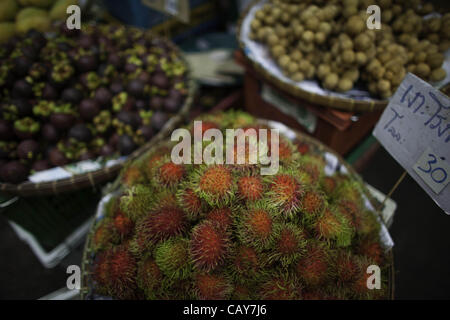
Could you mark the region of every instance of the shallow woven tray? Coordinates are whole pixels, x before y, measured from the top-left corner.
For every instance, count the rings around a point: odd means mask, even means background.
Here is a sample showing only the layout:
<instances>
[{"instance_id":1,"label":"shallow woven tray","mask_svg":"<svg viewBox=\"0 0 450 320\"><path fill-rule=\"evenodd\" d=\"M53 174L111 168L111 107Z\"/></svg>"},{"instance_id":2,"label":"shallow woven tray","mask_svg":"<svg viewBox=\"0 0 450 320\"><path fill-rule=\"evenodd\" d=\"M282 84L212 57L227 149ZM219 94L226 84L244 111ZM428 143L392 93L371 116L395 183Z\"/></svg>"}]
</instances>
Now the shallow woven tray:
<instances>
[{"instance_id":1,"label":"shallow woven tray","mask_svg":"<svg viewBox=\"0 0 450 320\"><path fill-rule=\"evenodd\" d=\"M128 161L133 160L167 135L179 124L184 121L191 107L197 87L195 81L191 79L188 64L178 47L174 45L171 41L165 39L171 49L176 52L179 57L184 61L187 68L187 77L188 93L185 98L183 106L177 114L171 117L160 131L151 139L127 157L126 161L96 170L80 174L74 175L68 178L35 183L30 181L26 181L19 184L3 183L0 182L0 192L4 192L11 195L22 196L53 195L76 190L88 187L93 187L111 180L115 177Z\"/></svg>"},{"instance_id":2,"label":"shallow woven tray","mask_svg":"<svg viewBox=\"0 0 450 320\"><path fill-rule=\"evenodd\" d=\"M288 93L293 96L314 104L318 105L342 110L350 112L369 112L383 110L387 105L389 101L387 98L382 100L375 98L363 100L348 98L334 95L320 94L305 90L281 79L270 72L266 68L256 61L248 56L246 47L241 35L244 20L250 12L253 7L261 2L267 0L253 0L242 14L238 22L237 36L240 48L243 52L246 60L251 66L261 77L263 79L279 89ZM450 83L448 83L443 87L448 87Z\"/></svg>"},{"instance_id":3,"label":"shallow woven tray","mask_svg":"<svg viewBox=\"0 0 450 320\"><path fill-rule=\"evenodd\" d=\"M346 172L354 179L363 182L362 178L355 171L340 155L316 139L298 131L289 128L279 123L262 119L257 119L258 123L262 125L267 125L274 128L273 124L276 124L277 128L280 126L287 129L293 136L287 136L287 138L293 141L299 141L308 144L312 151L321 154L329 153L335 156L338 160L338 167L344 167ZM82 270L80 295L83 300L88 299L92 299L91 295L95 294L91 276L92 272L90 268L95 257L95 253L92 247L92 240L94 233L96 224L102 213L99 207L95 218L92 223L91 227L86 240L81 263ZM395 270L394 267L393 250L392 248L387 251L387 256L390 263L389 267L387 268L388 272L389 299L394 299ZM379 208L379 205L367 189L365 187L363 191L373 208ZM120 189L116 189L104 197L110 197L118 193ZM373 211L380 217L380 221L384 224L382 216L379 210ZM99 298L110 299L109 297L97 296L93 298Z\"/></svg>"}]
</instances>

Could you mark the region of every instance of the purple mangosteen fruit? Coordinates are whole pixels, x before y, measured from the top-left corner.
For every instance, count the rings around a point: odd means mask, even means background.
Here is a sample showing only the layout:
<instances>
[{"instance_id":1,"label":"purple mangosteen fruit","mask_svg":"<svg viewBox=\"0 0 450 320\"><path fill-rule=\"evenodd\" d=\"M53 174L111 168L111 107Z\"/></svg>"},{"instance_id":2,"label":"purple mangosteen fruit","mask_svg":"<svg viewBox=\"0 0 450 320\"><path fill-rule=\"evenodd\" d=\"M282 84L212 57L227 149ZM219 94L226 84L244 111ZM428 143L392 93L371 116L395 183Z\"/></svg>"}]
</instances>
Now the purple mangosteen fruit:
<instances>
[{"instance_id":1,"label":"purple mangosteen fruit","mask_svg":"<svg viewBox=\"0 0 450 320\"><path fill-rule=\"evenodd\" d=\"M28 176L29 172L29 171L25 165L18 161L11 161L1 166L0 173L0 179L5 182L16 184L20 183L26 180Z\"/></svg>"},{"instance_id":2,"label":"purple mangosteen fruit","mask_svg":"<svg viewBox=\"0 0 450 320\"><path fill-rule=\"evenodd\" d=\"M33 160L37 158L40 152L40 148L39 143L34 140L30 139L26 140L24 140L18 145L17 150L17 155L20 159L25 160Z\"/></svg>"}]
</instances>

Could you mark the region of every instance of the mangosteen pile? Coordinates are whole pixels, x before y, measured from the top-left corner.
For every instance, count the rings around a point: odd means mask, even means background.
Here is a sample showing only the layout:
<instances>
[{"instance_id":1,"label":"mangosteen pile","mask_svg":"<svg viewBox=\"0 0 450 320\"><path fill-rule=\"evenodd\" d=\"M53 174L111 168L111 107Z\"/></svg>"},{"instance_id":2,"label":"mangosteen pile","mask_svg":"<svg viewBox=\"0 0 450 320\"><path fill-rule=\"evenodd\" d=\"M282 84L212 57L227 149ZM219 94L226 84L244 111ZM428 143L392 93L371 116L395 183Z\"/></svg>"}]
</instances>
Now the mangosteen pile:
<instances>
[{"instance_id":1,"label":"mangosteen pile","mask_svg":"<svg viewBox=\"0 0 450 320\"><path fill-rule=\"evenodd\" d=\"M187 71L185 63L169 42L141 30L122 26L83 26L82 30L69 30L63 25L49 36L33 30L22 36L16 36L0 49L0 181L17 184L26 180L31 173L78 161L100 157L115 157L129 154L142 145L161 129L169 118L181 109L187 94Z\"/></svg>"}]
</instances>

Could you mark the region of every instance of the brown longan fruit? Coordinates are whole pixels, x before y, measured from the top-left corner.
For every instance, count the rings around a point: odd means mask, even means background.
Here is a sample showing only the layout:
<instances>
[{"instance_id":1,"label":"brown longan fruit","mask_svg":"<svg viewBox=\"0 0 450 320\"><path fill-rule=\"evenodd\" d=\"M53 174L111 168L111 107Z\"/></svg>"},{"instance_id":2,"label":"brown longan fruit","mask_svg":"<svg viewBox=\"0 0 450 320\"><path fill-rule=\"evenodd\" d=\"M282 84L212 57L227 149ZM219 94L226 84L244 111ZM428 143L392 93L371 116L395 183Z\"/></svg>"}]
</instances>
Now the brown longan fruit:
<instances>
[{"instance_id":1,"label":"brown longan fruit","mask_svg":"<svg viewBox=\"0 0 450 320\"><path fill-rule=\"evenodd\" d=\"M423 78L427 78L430 74L431 70L429 66L427 64L423 63L419 63L416 67L415 70L415 72L419 77Z\"/></svg>"},{"instance_id":2,"label":"brown longan fruit","mask_svg":"<svg viewBox=\"0 0 450 320\"><path fill-rule=\"evenodd\" d=\"M414 57L414 62L418 64L419 63L425 62L427 58L427 54L425 52L421 51L422 52L417 52Z\"/></svg>"},{"instance_id":3,"label":"brown longan fruit","mask_svg":"<svg viewBox=\"0 0 450 320\"><path fill-rule=\"evenodd\" d=\"M293 60L297 62L300 62L303 57L303 55L301 51L299 50L295 50L291 53L290 58Z\"/></svg>"},{"instance_id":4,"label":"brown longan fruit","mask_svg":"<svg viewBox=\"0 0 450 320\"><path fill-rule=\"evenodd\" d=\"M304 33L303 31L302 38L305 42L310 43L314 41L314 33L312 31L308 30L307 29Z\"/></svg>"},{"instance_id":5,"label":"brown longan fruit","mask_svg":"<svg viewBox=\"0 0 450 320\"><path fill-rule=\"evenodd\" d=\"M382 79L380 79L377 83L377 88L379 92L389 92L391 88L391 84L388 80Z\"/></svg>"},{"instance_id":6,"label":"brown longan fruit","mask_svg":"<svg viewBox=\"0 0 450 320\"><path fill-rule=\"evenodd\" d=\"M325 33L318 31L320 32L315 33L314 38L315 42L318 44L322 44L326 41L326 37Z\"/></svg>"},{"instance_id":7,"label":"brown longan fruit","mask_svg":"<svg viewBox=\"0 0 450 320\"><path fill-rule=\"evenodd\" d=\"M310 30L315 31L319 28L320 20L315 16L313 16L309 18L305 21L305 24L306 28Z\"/></svg>"},{"instance_id":8,"label":"brown longan fruit","mask_svg":"<svg viewBox=\"0 0 450 320\"><path fill-rule=\"evenodd\" d=\"M348 18L356 14L357 14L358 10L356 6L348 6L343 9L342 14L345 18Z\"/></svg>"},{"instance_id":9,"label":"brown longan fruit","mask_svg":"<svg viewBox=\"0 0 450 320\"><path fill-rule=\"evenodd\" d=\"M350 79L353 83L357 81L359 77L359 71L356 67L355 69L351 69L347 71L343 74L343 78L345 78Z\"/></svg>"},{"instance_id":10,"label":"brown longan fruit","mask_svg":"<svg viewBox=\"0 0 450 320\"><path fill-rule=\"evenodd\" d=\"M327 22L322 22L319 24L318 31L325 33L327 35L331 33L332 29L331 24Z\"/></svg>"},{"instance_id":11,"label":"brown longan fruit","mask_svg":"<svg viewBox=\"0 0 450 320\"><path fill-rule=\"evenodd\" d=\"M306 73L306 77L309 79L313 78L315 74L316 70L315 66L311 64L310 64L308 69Z\"/></svg>"},{"instance_id":12,"label":"brown longan fruit","mask_svg":"<svg viewBox=\"0 0 450 320\"><path fill-rule=\"evenodd\" d=\"M284 47L280 45L275 45L277 46L272 47L271 52L274 57L277 58L286 53L286 51Z\"/></svg>"},{"instance_id":13,"label":"brown longan fruit","mask_svg":"<svg viewBox=\"0 0 450 320\"><path fill-rule=\"evenodd\" d=\"M353 86L353 82L350 79L346 78L342 78L338 81L337 90L337 91L341 92L345 92L351 90Z\"/></svg>"},{"instance_id":14,"label":"brown longan fruit","mask_svg":"<svg viewBox=\"0 0 450 320\"><path fill-rule=\"evenodd\" d=\"M292 61L288 63L287 70L290 74L294 74L299 70L299 66L296 62Z\"/></svg>"},{"instance_id":15,"label":"brown longan fruit","mask_svg":"<svg viewBox=\"0 0 450 320\"><path fill-rule=\"evenodd\" d=\"M287 55L282 55L278 60L278 62L279 66L283 69L287 69L288 66L291 61L290 57Z\"/></svg>"},{"instance_id":16,"label":"brown longan fruit","mask_svg":"<svg viewBox=\"0 0 450 320\"><path fill-rule=\"evenodd\" d=\"M367 62L367 57L365 53L363 52L356 52L355 57L355 62L356 62L358 66L362 66L366 64Z\"/></svg>"},{"instance_id":17,"label":"brown longan fruit","mask_svg":"<svg viewBox=\"0 0 450 320\"><path fill-rule=\"evenodd\" d=\"M438 69L434 69L431 73L430 78L431 81L435 82L443 80L446 76L446 71L442 68L436 68Z\"/></svg>"},{"instance_id":18,"label":"brown longan fruit","mask_svg":"<svg viewBox=\"0 0 450 320\"><path fill-rule=\"evenodd\" d=\"M335 89L339 81L339 78L337 74L335 73L331 73L326 76L324 81L323 84L324 88L331 90Z\"/></svg>"},{"instance_id":19,"label":"brown longan fruit","mask_svg":"<svg viewBox=\"0 0 450 320\"><path fill-rule=\"evenodd\" d=\"M269 46L273 46L277 44L279 41L279 39L277 35L273 33L272 33L267 36L267 44L268 42Z\"/></svg>"},{"instance_id":20,"label":"brown longan fruit","mask_svg":"<svg viewBox=\"0 0 450 320\"><path fill-rule=\"evenodd\" d=\"M295 36L299 38L300 37L302 37L304 30L304 29L303 25L300 24L295 27L294 26L293 32Z\"/></svg>"},{"instance_id":21,"label":"brown longan fruit","mask_svg":"<svg viewBox=\"0 0 450 320\"><path fill-rule=\"evenodd\" d=\"M432 54L428 54L426 60L427 64L429 65L431 69L435 69L441 67L444 61L444 55L440 53L430 53Z\"/></svg>"},{"instance_id":22,"label":"brown longan fruit","mask_svg":"<svg viewBox=\"0 0 450 320\"><path fill-rule=\"evenodd\" d=\"M319 79L322 79L326 77L326 75L330 73L331 71L331 69L329 65L325 64L320 64L317 69L317 75Z\"/></svg>"},{"instance_id":23,"label":"brown longan fruit","mask_svg":"<svg viewBox=\"0 0 450 320\"><path fill-rule=\"evenodd\" d=\"M301 72L296 72L296 73L292 75L292 80L296 82L300 82L304 80L305 78L304 74Z\"/></svg>"},{"instance_id":24,"label":"brown longan fruit","mask_svg":"<svg viewBox=\"0 0 450 320\"><path fill-rule=\"evenodd\" d=\"M263 21L265 17L265 15L264 10L260 9L255 12L255 16L258 20Z\"/></svg>"},{"instance_id":25,"label":"brown longan fruit","mask_svg":"<svg viewBox=\"0 0 450 320\"><path fill-rule=\"evenodd\" d=\"M360 33L355 39L355 48L362 51L366 50L369 46L370 47L371 42L372 42L369 36L365 33Z\"/></svg>"},{"instance_id":26,"label":"brown longan fruit","mask_svg":"<svg viewBox=\"0 0 450 320\"><path fill-rule=\"evenodd\" d=\"M253 31L257 31L261 26L261 21L257 19L253 19L251 23L251 28Z\"/></svg>"},{"instance_id":27,"label":"brown longan fruit","mask_svg":"<svg viewBox=\"0 0 450 320\"><path fill-rule=\"evenodd\" d=\"M351 50L345 50L344 52L343 50L341 57L342 57L342 61L346 64L352 64L355 60L355 53Z\"/></svg>"},{"instance_id":28,"label":"brown longan fruit","mask_svg":"<svg viewBox=\"0 0 450 320\"><path fill-rule=\"evenodd\" d=\"M366 24L364 20L358 15L357 15L350 17L347 21L345 27L346 31L351 35L355 35L359 34L365 30L366 28Z\"/></svg>"},{"instance_id":29,"label":"brown longan fruit","mask_svg":"<svg viewBox=\"0 0 450 320\"><path fill-rule=\"evenodd\" d=\"M301 60L299 63L299 69L301 72L306 73L309 69L310 64L309 61L305 60Z\"/></svg>"}]
</instances>

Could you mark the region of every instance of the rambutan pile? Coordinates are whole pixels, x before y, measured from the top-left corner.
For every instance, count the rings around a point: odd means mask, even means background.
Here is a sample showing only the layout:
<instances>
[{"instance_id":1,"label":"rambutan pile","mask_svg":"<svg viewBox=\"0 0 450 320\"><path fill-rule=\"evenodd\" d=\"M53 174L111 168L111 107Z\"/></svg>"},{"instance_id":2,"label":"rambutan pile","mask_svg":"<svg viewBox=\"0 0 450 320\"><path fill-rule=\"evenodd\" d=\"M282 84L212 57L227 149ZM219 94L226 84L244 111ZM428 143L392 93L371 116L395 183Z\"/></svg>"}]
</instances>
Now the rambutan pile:
<instances>
[{"instance_id":1,"label":"rambutan pile","mask_svg":"<svg viewBox=\"0 0 450 320\"><path fill-rule=\"evenodd\" d=\"M363 184L354 175L338 173L332 176L325 174L325 159L316 146L306 139L292 141L280 135L281 148L279 170L273 175L261 175L262 164L176 164L171 162L171 149L176 143L163 143L132 163L123 171L121 188L105 207L102 218L95 225L89 242L93 252L91 269L93 293L120 299L385 299L389 297L388 282L390 259L380 239L380 225L375 213L367 209ZM202 131L211 128L219 129L225 134L225 128L268 128L247 114L239 112L228 112L204 116ZM367 267L373 265L380 266L382 289L369 289L366 284L368 277ZM193 126L189 125L188 131L193 133Z\"/></svg>"}]
</instances>

